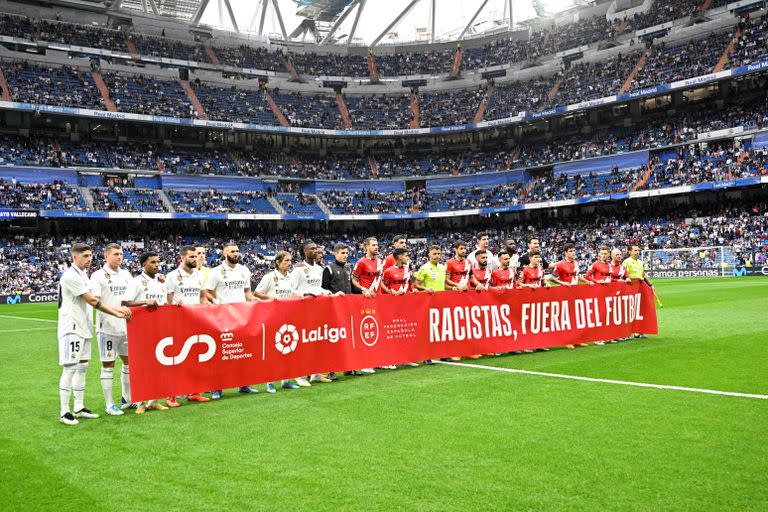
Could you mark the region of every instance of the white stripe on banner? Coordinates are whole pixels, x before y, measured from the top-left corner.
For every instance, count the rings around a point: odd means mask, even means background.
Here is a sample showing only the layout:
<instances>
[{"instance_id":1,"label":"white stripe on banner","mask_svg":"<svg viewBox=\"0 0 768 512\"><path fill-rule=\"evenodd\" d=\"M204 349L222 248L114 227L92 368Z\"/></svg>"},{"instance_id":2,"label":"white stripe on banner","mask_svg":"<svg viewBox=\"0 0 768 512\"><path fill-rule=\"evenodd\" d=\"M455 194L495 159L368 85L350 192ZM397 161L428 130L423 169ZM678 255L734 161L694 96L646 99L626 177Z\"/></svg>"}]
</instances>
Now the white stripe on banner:
<instances>
[{"instance_id":1,"label":"white stripe on banner","mask_svg":"<svg viewBox=\"0 0 768 512\"><path fill-rule=\"evenodd\" d=\"M764 399L768 399L768 395L754 394L724 391L676 386L617 380L596 378L534 371L499 367L465 363L441 361L435 361L436 363L495 371L548 377L593 382L632 386L638 387L673 390L745 398Z\"/></svg>"},{"instance_id":2,"label":"white stripe on banner","mask_svg":"<svg viewBox=\"0 0 768 512\"><path fill-rule=\"evenodd\" d=\"M0 319L13 319L18 320L35 321L42 322L57 323L57 320L45 319L33 317L26 317L7 315L0 315Z\"/></svg>"}]
</instances>

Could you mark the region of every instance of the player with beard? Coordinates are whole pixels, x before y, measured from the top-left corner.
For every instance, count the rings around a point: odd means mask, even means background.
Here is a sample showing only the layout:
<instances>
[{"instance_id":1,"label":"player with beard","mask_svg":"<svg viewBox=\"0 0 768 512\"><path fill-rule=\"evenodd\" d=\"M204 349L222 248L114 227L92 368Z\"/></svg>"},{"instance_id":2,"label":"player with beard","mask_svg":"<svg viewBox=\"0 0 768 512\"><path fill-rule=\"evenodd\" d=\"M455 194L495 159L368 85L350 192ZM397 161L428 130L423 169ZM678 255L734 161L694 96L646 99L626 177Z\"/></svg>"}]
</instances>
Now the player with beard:
<instances>
[{"instance_id":1,"label":"player with beard","mask_svg":"<svg viewBox=\"0 0 768 512\"><path fill-rule=\"evenodd\" d=\"M412 282L413 278L410 269L408 252L406 248L403 247L394 249L392 255L394 259L394 265L386 269L382 278L381 287L383 293L398 296L402 296L413 291ZM404 363L404 366L417 367L419 366L417 362Z\"/></svg>"},{"instance_id":2,"label":"player with beard","mask_svg":"<svg viewBox=\"0 0 768 512\"><path fill-rule=\"evenodd\" d=\"M395 265L394 251L398 249L407 249L407 239L405 235L395 235L392 242L393 252L386 257L384 261L384 271L391 267ZM408 261L407 265L410 265L410 261Z\"/></svg>"},{"instance_id":3,"label":"player with beard","mask_svg":"<svg viewBox=\"0 0 768 512\"><path fill-rule=\"evenodd\" d=\"M472 288L478 291L483 291L488 289L493 271L488 261L490 257L494 256L490 252L483 249L475 250L475 258L476 264L473 265L472 274L475 278L471 283Z\"/></svg>"},{"instance_id":4,"label":"player with beard","mask_svg":"<svg viewBox=\"0 0 768 512\"><path fill-rule=\"evenodd\" d=\"M211 270L205 288L206 292L210 298L210 302L221 304L252 302L256 300L251 291L251 272L247 267L241 264L239 246L232 241L223 246L223 263ZM238 391L243 394L255 394L259 392L251 386L241 386ZM210 399L217 400L222 397L222 390L214 390Z\"/></svg>"},{"instance_id":5,"label":"player with beard","mask_svg":"<svg viewBox=\"0 0 768 512\"><path fill-rule=\"evenodd\" d=\"M529 239L527 245L528 249L527 252L520 256L518 260L518 266L516 267L518 274L521 272L523 267L530 265L530 256L534 251L538 251L541 256L541 266L544 271L553 269L556 265L543 258L543 253L541 252L540 241L536 236Z\"/></svg>"},{"instance_id":6,"label":"player with beard","mask_svg":"<svg viewBox=\"0 0 768 512\"><path fill-rule=\"evenodd\" d=\"M483 250L487 255L487 264L490 273L498 267L498 264L496 258L490 250L489 247L490 238L488 232L481 232L476 235L477 244L477 248L472 252L467 255L467 258L474 267L478 267L477 255Z\"/></svg>"},{"instance_id":7,"label":"player with beard","mask_svg":"<svg viewBox=\"0 0 768 512\"><path fill-rule=\"evenodd\" d=\"M318 247L316 243L311 240L306 240L301 247L301 251L302 261L297 264L291 274L293 289L298 295L306 297L314 297L324 295L331 295L328 291L322 288L322 280L324 265L317 262L319 255L322 255L322 249ZM312 382L319 382L328 383L333 381L329 377L323 374L313 374L310 378L300 377L295 379L297 384L302 387L310 387Z\"/></svg>"},{"instance_id":8,"label":"player with beard","mask_svg":"<svg viewBox=\"0 0 768 512\"><path fill-rule=\"evenodd\" d=\"M579 272L579 264L576 260L576 250L573 244L569 243L564 245L564 259L556 263L551 275L551 280L562 286L570 287L579 285L579 283L586 283L593 287L595 283L584 278ZM588 343L580 343L575 346L587 347ZM566 348L571 349L576 347L573 345L566 345Z\"/></svg>"},{"instance_id":9,"label":"player with beard","mask_svg":"<svg viewBox=\"0 0 768 512\"><path fill-rule=\"evenodd\" d=\"M63 367L59 383L60 401L60 422L66 425L79 425L78 418L96 419L100 416L84 407L84 399L87 368L90 357L93 326L91 305L97 311L125 320L131 318L131 311L124 306L114 307L105 304L94 295L90 287L91 283L87 275L87 269L91 265L93 252L89 246L83 243L73 243L71 249L72 265L63 272L59 282L58 323L59 364ZM74 415L70 409L70 399L74 391ZM121 410L115 408L120 415Z\"/></svg>"},{"instance_id":10,"label":"player with beard","mask_svg":"<svg viewBox=\"0 0 768 512\"><path fill-rule=\"evenodd\" d=\"M159 257L157 253L148 251L140 255L139 261L143 269L142 273L133 278L133 297L129 300L124 300L122 305L129 307L145 307L150 311L166 303L167 295L165 284L158 280L159 262ZM142 414L147 410L167 410L167 407L154 400L149 400L151 401L139 403L136 409L136 414Z\"/></svg>"},{"instance_id":11,"label":"player with beard","mask_svg":"<svg viewBox=\"0 0 768 512\"><path fill-rule=\"evenodd\" d=\"M166 290L167 294L166 303L178 305L189 304L200 304L208 301L201 275L197 268L197 254L195 246L183 246L180 250L180 264L178 268L170 272L166 277ZM207 402L211 399L194 392L186 397L189 402ZM167 399L167 406L172 408L181 406L174 396Z\"/></svg>"},{"instance_id":12,"label":"player with beard","mask_svg":"<svg viewBox=\"0 0 768 512\"><path fill-rule=\"evenodd\" d=\"M352 272L352 286L353 292L361 293L368 298L372 298L376 296L379 291L381 280L383 276L383 262L378 256L378 240L374 237L369 237L364 240L363 245L366 255L358 260ZM375 369L370 368L361 369L362 373L370 374L375 373Z\"/></svg>"},{"instance_id":13,"label":"player with beard","mask_svg":"<svg viewBox=\"0 0 768 512\"><path fill-rule=\"evenodd\" d=\"M465 291L469 289L470 284L476 287L478 283L473 276L472 265L466 257L467 249L466 242L460 241L454 244L454 257L448 260L446 264L446 290Z\"/></svg>"},{"instance_id":14,"label":"player with beard","mask_svg":"<svg viewBox=\"0 0 768 512\"><path fill-rule=\"evenodd\" d=\"M499 290L514 288L515 282L515 270L510 265L511 258L509 252L502 252L499 256L499 268L491 273L490 286Z\"/></svg>"}]
</instances>

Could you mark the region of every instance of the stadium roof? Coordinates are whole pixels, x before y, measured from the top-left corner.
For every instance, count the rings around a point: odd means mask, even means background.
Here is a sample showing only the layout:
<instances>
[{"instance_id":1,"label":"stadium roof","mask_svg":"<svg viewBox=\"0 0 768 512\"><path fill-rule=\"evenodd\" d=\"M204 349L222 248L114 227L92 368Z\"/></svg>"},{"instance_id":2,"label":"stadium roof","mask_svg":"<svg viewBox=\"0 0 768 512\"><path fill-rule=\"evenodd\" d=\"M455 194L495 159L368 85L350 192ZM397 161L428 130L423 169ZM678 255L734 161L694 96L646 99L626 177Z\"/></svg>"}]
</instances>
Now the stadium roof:
<instances>
[{"instance_id":1,"label":"stadium roof","mask_svg":"<svg viewBox=\"0 0 768 512\"><path fill-rule=\"evenodd\" d=\"M577 6L595 3L593 0L313 0L122 0L118 4L120 8L141 11L165 17L170 17L208 26L250 34L266 35L272 39L366 46L420 42L456 41L470 35L475 35L517 27L534 18L549 16Z\"/></svg>"}]
</instances>

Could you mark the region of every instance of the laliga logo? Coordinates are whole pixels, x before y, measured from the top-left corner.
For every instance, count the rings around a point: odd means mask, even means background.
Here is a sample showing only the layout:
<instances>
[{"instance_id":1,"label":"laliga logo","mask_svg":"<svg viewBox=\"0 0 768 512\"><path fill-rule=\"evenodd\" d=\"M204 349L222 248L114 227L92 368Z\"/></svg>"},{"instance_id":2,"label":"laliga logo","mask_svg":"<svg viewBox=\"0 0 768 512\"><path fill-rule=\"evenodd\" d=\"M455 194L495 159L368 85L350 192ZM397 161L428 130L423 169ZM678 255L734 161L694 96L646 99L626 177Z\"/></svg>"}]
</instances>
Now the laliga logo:
<instances>
[{"instance_id":1,"label":"laliga logo","mask_svg":"<svg viewBox=\"0 0 768 512\"><path fill-rule=\"evenodd\" d=\"M285 355L294 351L297 346L299 337L295 326L288 324L283 324L275 335L275 346L279 352Z\"/></svg>"},{"instance_id":2,"label":"laliga logo","mask_svg":"<svg viewBox=\"0 0 768 512\"><path fill-rule=\"evenodd\" d=\"M198 362L202 363L210 360L216 352L216 342L211 336L204 334L190 336L185 342L179 354L174 357L165 356L165 349L173 344L173 338L169 337L163 338L156 347L155 355L159 363L166 366L171 366L180 364L184 362L189 354L193 345L199 343L207 345L207 350L205 353L198 355Z\"/></svg>"},{"instance_id":3,"label":"laliga logo","mask_svg":"<svg viewBox=\"0 0 768 512\"><path fill-rule=\"evenodd\" d=\"M300 333L294 325L288 324L283 324L275 334L275 347L281 353L286 355L296 350L299 342L304 343L327 342L332 343L336 343L347 337L347 330L343 327L330 327L327 323L312 330L302 329Z\"/></svg>"}]
</instances>

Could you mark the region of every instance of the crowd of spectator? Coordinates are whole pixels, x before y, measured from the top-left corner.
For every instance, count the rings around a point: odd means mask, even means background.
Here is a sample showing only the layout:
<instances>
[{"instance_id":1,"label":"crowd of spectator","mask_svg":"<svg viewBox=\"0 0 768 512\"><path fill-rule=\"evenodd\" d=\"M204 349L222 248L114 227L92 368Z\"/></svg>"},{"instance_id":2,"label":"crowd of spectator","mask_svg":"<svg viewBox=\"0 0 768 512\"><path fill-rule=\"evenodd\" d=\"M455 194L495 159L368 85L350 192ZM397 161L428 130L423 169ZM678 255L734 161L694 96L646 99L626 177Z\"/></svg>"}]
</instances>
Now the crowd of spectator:
<instances>
[{"instance_id":1,"label":"crowd of spectator","mask_svg":"<svg viewBox=\"0 0 768 512\"><path fill-rule=\"evenodd\" d=\"M27 61L2 61L1 65L3 69L9 89L9 93L12 101L18 102L71 107L89 108L103 110L104 104L101 94L89 74L77 67L66 66L49 66L37 64Z\"/></svg>"},{"instance_id":2,"label":"crowd of spectator","mask_svg":"<svg viewBox=\"0 0 768 512\"><path fill-rule=\"evenodd\" d=\"M443 246L445 259L452 254L452 245L459 239L473 246L474 234L480 230L489 232L492 251L497 252L511 242L514 251L522 253L529 237L536 236L540 239L544 256L549 261L561 259L563 243L575 243L580 261L592 261L601 245L626 249L634 243L645 249L663 249L725 246L729 248L727 263L734 265L765 262L768 245L768 206L765 202L732 200L707 206L687 205L659 207L652 213L633 215L626 211L602 212L591 216L556 220L542 216L517 224L496 225L483 221L473 229L421 230L406 234L409 239L409 250L413 264L417 266L426 261L428 247L433 244ZM182 231L154 230L149 226L139 233L121 234L112 232L86 236L7 234L0 237L0 294L55 291L59 277L70 261L69 248L74 241L83 241L95 248L91 270L96 270L103 265L101 251L108 242L119 242L124 249L126 266L133 275L141 272L137 256L149 249L160 253L161 271L166 274L178 266L178 250L183 244L201 245L207 248L207 265L214 266L222 259L222 243L231 240L238 241L244 262L253 272L254 285L270 267L273 256L282 249L296 253L299 245L309 237L325 248L326 257L330 257L330 250L337 241L350 245L352 261L363 256L362 240L371 234L379 237L382 253L388 252L388 242L394 234L373 228L338 233L274 232L237 232L230 229L185 235ZM706 263L694 261L691 265L695 267ZM702 260L713 259L706 253Z\"/></svg>"},{"instance_id":3,"label":"crowd of spectator","mask_svg":"<svg viewBox=\"0 0 768 512\"><path fill-rule=\"evenodd\" d=\"M15 177L9 181L0 179L0 208L5 208L39 210L59 210L82 211L86 210L86 205L77 188L61 181L55 180L50 183L19 183Z\"/></svg>"}]
</instances>

